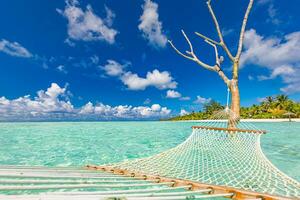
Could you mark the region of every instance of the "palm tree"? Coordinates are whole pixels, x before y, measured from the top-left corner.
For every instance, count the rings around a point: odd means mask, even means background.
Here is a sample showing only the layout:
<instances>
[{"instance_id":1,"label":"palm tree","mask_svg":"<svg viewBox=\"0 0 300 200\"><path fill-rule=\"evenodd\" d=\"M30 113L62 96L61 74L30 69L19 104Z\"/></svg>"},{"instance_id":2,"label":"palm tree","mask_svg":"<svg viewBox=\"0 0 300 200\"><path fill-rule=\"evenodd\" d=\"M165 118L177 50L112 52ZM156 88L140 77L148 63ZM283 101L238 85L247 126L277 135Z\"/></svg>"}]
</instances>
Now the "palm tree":
<instances>
[{"instance_id":1,"label":"palm tree","mask_svg":"<svg viewBox=\"0 0 300 200\"><path fill-rule=\"evenodd\" d=\"M267 96L266 98L266 102L269 102L267 103L272 104L274 102L274 98L271 96Z\"/></svg>"},{"instance_id":2,"label":"palm tree","mask_svg":"<svg viewBox=\"0 0 300 200\"><path fill-rule=\"evenodd\" d=\"M270 108L274 102L274 98L272 96L268 96L267 98L266 96L266 101L265 101L268 106L268 108Z\"/></svg>"},{"instance_id":3,"label":"palm tree","mask_svg":"<svg viewBox=\"0 0 300 200\"><path fill-rule=\"evenodd\" d=\"M284 94L276 96L276 104L275 104L277 108L282 110L285 109L286 105L288 101L288 96L286 95L282 95Z\"/></svg>"},{"instance_id":4,"label":"palm tree","mask_svg":"<svg viewBox=\"0 0 300 200\"><path fill-rule=\"evenodd\" d=\"M213 114L213 112L218 111L224 109L224 105L223 107L220 103L213 100L209 101L211 102L205 104L204 107L203 106L205 112L209 114Z\"/></svg>"}]
</instances>

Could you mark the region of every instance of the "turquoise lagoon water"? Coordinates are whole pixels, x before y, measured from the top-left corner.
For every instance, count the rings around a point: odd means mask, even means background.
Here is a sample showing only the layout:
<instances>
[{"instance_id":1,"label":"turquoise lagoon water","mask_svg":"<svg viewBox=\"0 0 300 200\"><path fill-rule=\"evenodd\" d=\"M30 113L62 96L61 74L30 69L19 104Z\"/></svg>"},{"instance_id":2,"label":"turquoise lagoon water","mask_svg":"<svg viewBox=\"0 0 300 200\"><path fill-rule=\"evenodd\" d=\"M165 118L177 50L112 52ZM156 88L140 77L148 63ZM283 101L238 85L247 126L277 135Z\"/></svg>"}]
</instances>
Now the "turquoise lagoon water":
<instances>
[{"instance_id":1,"label":"turquoise lagoon water","mask_svg":"<svg viewBox=\"0 0 300 200\"><path fill-rule=\"evenodd\" d=\"M28 123L0 123L0 165L55 166L82 166L88 164L101 164L120 161L126 159L143 157L155 154L175 146L184 141L191 133L191 126L198 124L195 122L35 122ZM300 123L292 122L284 122L280 123L254 123L258 128L268 130L268 134L262 136L262 144L263 150L269 159L279 168L290 176L300 181Z\"/></svg>"}]
</instances>

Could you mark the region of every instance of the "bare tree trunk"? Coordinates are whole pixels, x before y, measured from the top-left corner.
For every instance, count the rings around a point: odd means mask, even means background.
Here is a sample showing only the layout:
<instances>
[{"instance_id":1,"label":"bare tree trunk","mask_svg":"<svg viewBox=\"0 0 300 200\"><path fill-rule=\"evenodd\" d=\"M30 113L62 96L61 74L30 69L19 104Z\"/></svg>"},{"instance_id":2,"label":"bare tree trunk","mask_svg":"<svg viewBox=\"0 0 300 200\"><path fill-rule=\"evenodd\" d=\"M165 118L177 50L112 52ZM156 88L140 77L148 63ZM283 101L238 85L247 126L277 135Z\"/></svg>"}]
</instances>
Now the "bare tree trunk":
<instances>
[{"instance_id":1,"label":"bare tree trunk","mask_svg":"<svg viewBox=\"0 0 300 200\"><path fill-rule=\"evenodd\" d=\"M233 77L231 81L230 82L230 87L229 87L231 94L231 109L233 113L233 114L230 115L229 120L229 125L228 123L229 128L236 128L236 126L240 119L240 97L238 83L238 73L239 65L238 61L235 61L233 65Z\"/></svg>"},{"instance_id":2,"label":"bare tree trunk","mask_svg":"<svg viewBox=\"0 0 300 200\"><path fill-rule=\"evenodd\" d=\"M231 83L230 89L232 97L231 102L231 109L234 114L234 116L232 116L238 120L239 120L240 116L240 96L239 91L238 84L237 80L232 80L232 85Z\"/></svg>"}]
</instances>

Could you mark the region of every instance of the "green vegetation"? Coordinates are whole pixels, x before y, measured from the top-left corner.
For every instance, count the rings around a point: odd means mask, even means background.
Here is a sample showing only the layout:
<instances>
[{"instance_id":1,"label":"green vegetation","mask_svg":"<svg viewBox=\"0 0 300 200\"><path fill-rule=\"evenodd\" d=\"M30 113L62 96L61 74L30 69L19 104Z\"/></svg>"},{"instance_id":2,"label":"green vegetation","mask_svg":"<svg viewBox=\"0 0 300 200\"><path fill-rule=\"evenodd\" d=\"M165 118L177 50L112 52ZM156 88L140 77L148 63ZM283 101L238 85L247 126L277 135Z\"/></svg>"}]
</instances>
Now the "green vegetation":
<instances>
[{"instance_id":1,"label":"green vegetation","mask_svg":"<svg viewBox=\"0 0 300 200\"><path fill-rule=\"evenodd\" d=\"M285 95L279 95L275 97L268 96L259 105L253 105L249 107L241 107L241 118L265 119L286 118L290 117L293 118L300 117L300 102L296 102L290 99ZM171 120L193 120L210 119L215 111L224 109L224 106L217 102L213 100L203 106L203 111L197 112L193 112L189 114L182 116L178 116L168 119Z\"/></svg>"}]
</instances>

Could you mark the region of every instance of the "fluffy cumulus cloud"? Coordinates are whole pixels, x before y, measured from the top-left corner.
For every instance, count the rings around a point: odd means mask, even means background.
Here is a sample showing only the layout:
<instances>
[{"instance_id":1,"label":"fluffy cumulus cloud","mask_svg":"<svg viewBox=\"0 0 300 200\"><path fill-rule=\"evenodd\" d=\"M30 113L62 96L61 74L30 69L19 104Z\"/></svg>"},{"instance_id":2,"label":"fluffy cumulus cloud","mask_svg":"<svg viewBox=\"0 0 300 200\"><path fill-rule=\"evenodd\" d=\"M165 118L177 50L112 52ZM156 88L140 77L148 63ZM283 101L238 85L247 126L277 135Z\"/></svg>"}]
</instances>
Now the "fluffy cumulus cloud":
<instances>
[{"instance_id":1,"label":"fluffy cumulus cloud","mask_svg":"<svg viewBox=\"0 0 300 200\"><path fill-rule=\"evenodd\" d=\"M180 98L182 95L178 92L174 90L168 90L166 94L166 98Z\"/></svg>"},{"instance_id":2,"label":"fluffy cumulus cloud","mask_svg":"<svg viewBox=\"0 0 300 200\"><path fill-rule=\"evenodd\" d=\"M11 42L4 39L3 38L0 42L0 51L1 51L9 55L17 57L29 58L32 57L32 54L24 47L17 42Z\"/></svg>"},{"instance_id":3,"label":"fluffy cumulus cloud","mask_svg":"<svg viewBox=\"0 0 300 200\"><path fill-rule=\"evenodd\" d=\"M59 115L67 112L72 113L74 109L72 104L67 100L61 100L60 98L67 94L66 92L66 88L62 88L55 83L52 83L50 87L46 91L42 90L38 91L36 97L32 98L28 95L11 100L9 100L4 97L0 97L0 111L2 120L9 119L19 119L17 118L24 119L34 117L41 117L49 115L50 112L54 115Z\"/></svg>"},{"instance_id":4,"label":"fluffy cumulus cloud","mask_svg":"<svg viewBox=\"0 0 300 200\"><path fill-rule=\"evenodd\" d=\"M196 100L193 102L196 104L203 104L207 103L211 101L211 98L206 98L199 96L197 96Z\"/></svg>"},{"instance_id":5,"label":"fluffy cumulus cloud","mask_svg":"<svg viewBox=\"0 0 300 200\"><path fill-rule=\"evenodd\" d=\"M114 76L119 78L126 87L130 90L144 90L148 87L155 87L161 90L166 89L173 89L177 87L177 83L168 71L164 71L160 72L159 70L155 69L153 71L147 72L146 77L142 77L137 74L130 71L126 71L125 69L130 63L126 62L128 63L121 64L116 61L112 60L108 60L106 65L100 67L105 71L105 73L109 76Z\"/></svg>"},{"instance_id":6,"label":"fluffy cumulus cloud","mask_svg":"<svg viewBox=\"0 0 300 200\"><path fill-rule=\"evenodd\" d=\"M163 107L158 104L154 104L151 106L138 106L124 105L112 106L101 103L94 104L89 102L81 107L75 108L72 103L68 99L68 92L66 87L60 87L57 83L52 83L50 87L46 91L42 90L38 91L36 96L32 97L28 95L11 100L4 97L0 97L0 121L21 120L60 120L93 119L97 120L128 119L140 119L159 118L168 116L172 111L166 107Z\"/></svg>"},{"instance_id":7,"label":"fluffy cumulus cloud","mask_svg":"<svg viewBox=\"0 0 300 200\"><path fill-rule=\"evenodd\" d=\"M189 113L189 112L183 109L181 109L180 114L180 116L188 115Z\"/></svg>"},{"instance_id":8,"label":"fluffy cumulus cloud","mask_svg":"<svg viewBox=\"0 0 300 200\"><path fill-rule=\"evenodd\" d=\"M126 66L126 64L123 64L123 65L113 60L107 60L107 64L101 67L105 72L107 75L112 76L119 76L123 74L124 73L124 69Z\"/></svg>"},{"instance_id":9,"label":"fluffy cumulus cloud","mask_svg":"<svg viewBox=\"0 0 300 200\"><path fill-rule=\"evenodd\" d=\"M253 29L246 31L245 38L245 49L242 55L241 60L241 65L254 64L266 68L270 71L270 75L261 75L257 78L260 80L266 80L281 77L286 85L280 90L287 93L293 93L300 92L300 58L299 54L300 50L300 32L295 32L285 35L282 39L277 37L272 37L266 38L260 35Z\"/></svg>"},{"instance_id":10,"label":"fluffy cumulus cloud","mask_svg":"<svg viewBox=\"0 0 300 200\"><path fill-rule=\"evenodd\" d=\"M126 85L128 89L133 90L143 90L148 87L151 86L155 87L161 90L166 89L173 89L177 87L177 82L174 81L173 78L170 73L166 71L160 72L159 70L155 69L151 72L147 72L146 77L141 77L134 73L130 72L130 71L125 73L121 78L122 82Z\"/></svg>"},{"instance_id":11,"label":"fluffy cumulus cloud","mask_svg":"<svg viewBox=\"0 0 300 200\"><path fill-rule=\"evenodd\" d=\"M123 105L115 106L105 105L101 103L96 104L94 105L90 102L88 102L88 103L80 108L78 112L81 116L82 117L90 117L104 119L137 119L158 118L168 116L171 112L171 110L166 107L162 107L158 104L154 104L151 106L136 106L136 107L129 105Z\"/></svg>"},{"instance_id":12,"label":"fluffy cumulus cloud","mask_svg":"<svg viewBox=\"0 0 300 200\"><path fill-rule=\"evenodd\" d=\"M165 47L167 42L167 38L163 33L162 28L162 24L159 20L158 8L158 4L149 0L145 0L143 7L143 13L140 18L140 24L138 25L138 29L143 32L143 37L147 39L148 40L150 45L157 47Z\"/></svg>"},{"instance_id":13,"label":"fluffy cumulus cloud","mask_svg":"<svg viewBox=\"0 0 300 200\"><path fill-rule=\"evenodd\" d=\"M182 94L177 91L173 90L167 90L166 94L166 98L177 99L181 100L182 101L186 101L190 100L190 97L186 96L182 96Z\"/></svg>"},{"instance_id":14,"label":"fluffy cumulus cloud","mask_svg":"<svg viewBox=\"0 0 300 200\"><path fill-rule=\"evenodd\" d=\"M106 18L102 18L96 15L92 9L91 5L87 5L86 11L79 7L79 0L66 0L66 6L64 10L57 9L57 11L65 17L68 21L68 37L67 42L72 45L73 44L70 40L95 41L100 40L105 41L111 44L115 42L115 38L118 32L111 27L114 19L115 15L110 9L106 7Z\"/></svg>"}]
</instances>

